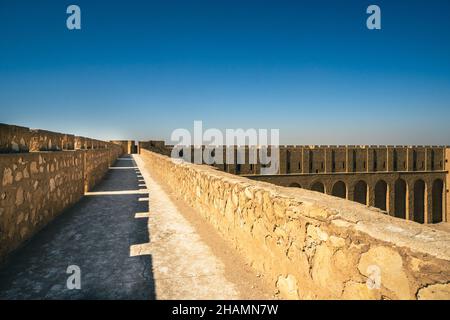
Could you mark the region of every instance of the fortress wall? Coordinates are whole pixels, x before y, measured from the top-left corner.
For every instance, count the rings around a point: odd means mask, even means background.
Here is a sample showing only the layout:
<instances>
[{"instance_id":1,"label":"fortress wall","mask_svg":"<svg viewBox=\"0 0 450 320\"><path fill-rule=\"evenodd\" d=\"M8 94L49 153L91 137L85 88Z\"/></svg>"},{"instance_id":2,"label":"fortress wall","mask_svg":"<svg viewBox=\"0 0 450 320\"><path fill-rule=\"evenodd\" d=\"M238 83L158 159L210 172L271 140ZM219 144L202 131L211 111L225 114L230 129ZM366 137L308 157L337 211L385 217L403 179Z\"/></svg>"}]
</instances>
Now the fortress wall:
<instances>
[{"instance_id":1,"label":"fortress wall","mask_svg":"<svg viewBox=\"0 0 450 320\"><path fill-rule=\"evenodd\" d=\"M129 143L128 140L112 140L111 142L115 144L120 146L122 149L122 153L125 154L129 154L129 146L128 148Z\"/></svg>"},{"instance_id":2,"label":"fortress wall","mask_svg":"<svg viewBox=\"0 0 450 320\"><path fill-rule=\"evenodd\" d=\"M111 143L85 138L39 130L32 130L28 128L0 125L2 152L0 157L0 261L64 210L74 204L103 177L109 167L121 153L121 148ZM61 148L80 148L80 150L58 151L47 151L25 152L27 148L34 150L49 148L50 140L53 147L55 141L61 144ZM17 153L15 146L17 140L21 147ZM38 131L37 139L30 139ZM28 148L33 145L38 147ZM9 135L2 135L9 132Z\"/></svg>"},{"instance_id":3,"label":"fortress wall","mask_svg":"<svg viewBox=\"0 0 450 320\"><path fill-rule=\"evenodd\" d=\"M280 171L280 174L293 173L365 172L398 171L440 171L444 170L445 153L445 147L427 146L428 147L416 146L407 147L381 146L290 146L286 147L281 147L280 150L286 149L292 154L296 152L302 153L301 158L289 157L292 162L290 166L291 170ZM303 170L299 172L297 161L301 161L303 165ZM282 164L285 160L284 153L281 152L280 160Z\"/></svg>"},{"instance_id":4,"label":"fortress wall","mask_svg":"<svg viewBox=\"0 0 450 320\"><path fill-rule=\"evenodd\" d=\"M310 164L313 167L310 167L312 173L318 173L325 172L325 149L321 148L310 148L309 150Z\"/></svg>"},{"instance_id":5,"label":"fortress wall","mask_svg":"<svg viewBox=\"0 0 450 320\"><path fill-rule=\"evenodd\" d=\"M448 191L448 189L450 185L450 176L448 173L446 176L446 205L445 203L446 211L446 221L450 222L450 194ZM450 148L447 148L445 151L445 158L448 159L450 159ZM449 163L446 159L445 161L445 169L446 171L450 171L450 161Z\"/></svg>"},{"instance_id":6,"label":"fortress wall","mask_svg":"<svg viewBox=\"0 0 450 320\"><path fill-rule=\"evenodd\" d=\"M396 170L393 171L407 171L408 169L408 150L405 146L405 148L399 147L401 148L397 148L393 151L396 153L396 160L397 158L396 165Z\"/></svg>"},{"instance_id":7,"label":"fortress wall","mask_svg":"<svg viewBox=\"0 0 450 320\"><path fill-rule=\"evenodd\" d=\"M2 181L0 195L0 259L17 247L25 240L48 223L57 215L66 208L78 201L84 192L83 179L83 171L84 151L79 151L59 152L41 152L18 154L0 154L0 174L2 174Z\"/></svg>"},{"instance_id":8,"label":"fortress wall","mask_svg":"<svg viewBox=\"0 0 450 320\"><path fill-rule=\"evenodd\" d=\"M301 149L297 148L292 148L292 150L290 150L290 156L288 160L290 163L290 172L293 173L301 173L302 171L302 154Z\"/></svg>"},{"instance_id":9,"label":"fortress wall","mask_svg":"<svg viewBox=\"0 0 450 320\"><path fill-rule=\"evenodd\" d=\"M286 174L333 173L346 173L408 171L444 171L446 147L441 146L319 146L279 146L279 174ZM226 168L221 164L213 165L226 172L245 175L254 174L260 174L260 165L256 164L251 168L248 162L248 151L246 151L246 162L240 166L240 171L236 166L236 147L229 147L229 153L234 155L235 162L227 164ZM156 141L139 141L139 147L169 156L173 146L166 146L163 141ZM223 148L224 160L228 151ZM191 155L193 160L194 150L191 146Z\"/></svg>"},{"instance_id":10,"label":"fortress wall","mask_svg":"<svg viewBox=\"0 0 450 320\"><path fill-rule=\"evenodd\" d=\"M367 186L367 194L365 204L382 209L383 213L400 218L419 221L418 217L414 218L414 210L415 198L420 192L416 193L414 187L417 181L423 181L425 186L424 205L424 218L422 223L438 223L444 221L450 221L446 215L448 212L448 203L446 199L447 194L446 189L448 183L448 176L445 172L439 171L431 171L427 172L372 172L348 174L345 173L317 174L263 175L250 175L247 177L253 180L267 182L286 187L300 187L306 189L312 189L313 184L320 183L324 186L324 191L326 194L338 196L338 194L333 194L333 187L339 183L344 186L346 192L343 197L356 202L356 186L358 182L363 181ZM402 202L401 197L405 197L403 201L411 204L405 210L404 216L399 215L400 211L395 205ZM395 189L398 181L405 181L406 190L402 192ZM383 190L376 190L380 183L385 184L386 188ZM435 189L437 181L442 183L442 190Z\"/></svg>"},{"instance_id":11,"label":"fortress wall","mask_svg":"<svg viewBox=\"0 0 450 320\"><path fill-rule=\"evenodd\" d=\"M101 180L108 170L109 168L122 153L122 149L109 149L87 150L84 152L83 159L83 169L84 175L83 179L84 183L84 189L86 192L90 190Z\"/></svg>"},{"instance_id":12,"label":"fortress wall","mask_svg":"<svg viewBox=\"0 0 450 320\"><path fill-rule=\"evenodd\" d=\"M111 143L121 146L123 154L130 154L137 153L137 151L138 147L135 145L135 141L131 140L112 140Z\"/></svg>"},{"instance_id":13,"label":"fortress wall","mask_svg":"<svg viewBox=\"0 0 450 320\"><path fill-rule=\"evenodd\" d=\"M446 153L445 155L446 149L444 148L433 148L432 153L432 158L431 158L433 166L432 166L431 170L445 170L445 165Z\"/></svg>"},{"instance_id":14,"label":"fortress wall","mask_svg":"<svg viewBox=\"0 0 450 320\"><path fill-rule=\"evenodd\" d=\"M68 136L68 135L52 132L44 130L35 129L31 129L31 138L29 148L29 152L42 151L59 151L68 146L73 150L74 146L74 136L72 135Z\"/></svg>"},{"instance_id":15,"label":"fortress wall","mask_svg":"<svg viewBox=\"0 0 450 320\"><path fill-rule=\"evenodd\" d=\"M15 152L28 152L31 138L31 133L29 128L17 126L2 124L0 123L0 153Z\"/></svg>"},{"instance_id":16,"label":"fortress wall","mask_svg":"<svg viewBox=\"0 0 450 320\"><path fill-rule=\"evenodd\" d=\"M366 146L296 146L288 145L279 147L279 164L278 173L273 176L261 175L261 163L250 165L248 161L248 147L245 153L245 163L237 164L236 159L237 146L229 146L228 150L222 149L224 158L230 159L227 155L234 154L234 163L212 165L218 169L229 173L247 176L252 179L270 182L281 186L300 187L323 192L379 208L386 211L393 216L422 223L439 223L443 221L449 221L449 211L450 195L447 191L448 183L447 179L446 146ZM145 149L169 156L172 146L166 146L163 141L139 142ZM194 158L194 150L201 150L191 146L191 162ZM184 160L189 160L187 153Z\"/></svg>"},{"instance_id":17,"label":"fortress wall","mask_svg":"<svg viewBox=\"0 0 450 320\"><path fill-rule=\"evenodd\" d=\"M387 171L388 152L386 148L371 148L370 151L372 155L372 160L373 158L372 164L370 164L369 168L370 170L370 165L371 166L374 172L383 171Z\"/></svg>"},{"instance_id":18,"label":"fortress wall","mask_svg":"<svg viewBox=\"0 0 450 320\"><path fill-rule=\"evenodd\" d=\"M28 152L29 148L29 144L31 137L31 133L29 128L22 127L16 126L12 126L0 123L0 153L13 152Z\"/></svg>"},{"instance_id":19,"label":"fortress wall","mask_svg":"<svg viewBox=\"0 0 450 320\"><path fill-rule=\"evenodd\" d=\"M414 170L421 171L425 171L426 169L426 149L424 148L418 148L414 150L416 153L416 157L414 158L413 156L413 162L415 158L416 159L415 162L416 164Z\"/></svg>"},{"instance_id":20,"label":"fortress wall","mask_svg":"<svg viewBox=\"0 0 450 320\"><path fill-rule=\"evenodd\" d=\"M224 238L230 241L255 269L265 275L270 283L279 290L283 297L295 299L428 299L436 298L450 299L450 234L415 223L397 219L382 214L377 210L345 200L306 190L281 187L248 179L222 172L212 167L187 163L175 163L167 157L141 148L141 155L152 172L161 176L175 192L194 208L221 233ZM368 289L369 278L375 280L375 289Z\"/></svg>"},{"instance_id":21,"label":"fortress wall","mask_svg":"<svg viewBox=\"0 0 450 320\"><path fill-rule=\"evenodd\" d=\"M332 163L333 172L346 172L347 168L346 161L347 154L346 153L346 149L344 148L337 148L332 150L332 162L334 162L334 169Z\"/></svg>"}]
</instances>

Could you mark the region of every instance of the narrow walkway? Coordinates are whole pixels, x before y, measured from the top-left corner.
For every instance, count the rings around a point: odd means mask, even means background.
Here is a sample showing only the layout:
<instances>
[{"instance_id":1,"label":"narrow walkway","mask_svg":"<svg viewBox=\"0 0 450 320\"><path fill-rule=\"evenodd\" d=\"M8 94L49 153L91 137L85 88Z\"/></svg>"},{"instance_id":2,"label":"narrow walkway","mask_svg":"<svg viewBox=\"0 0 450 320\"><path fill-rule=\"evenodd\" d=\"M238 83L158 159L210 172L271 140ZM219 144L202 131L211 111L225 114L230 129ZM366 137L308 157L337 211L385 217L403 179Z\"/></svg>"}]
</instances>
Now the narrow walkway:
<instances>
[{"instance_id":1,"label":"narrow walkway","mask_svg":"<svg viewBox=\"0 0 450 320\"><path fill-rule=\"evenodd\" d=\"M225 278L225 269L223 264L202 240L193 227L185 218L162 188L145 168L145 164L139 156L134 157L142 171L143 177L148 187L150 201L149 226L151 233L151 241L137 248L140 252L151 254L153 262L153 274L156 285L156 295L158 299L238 299L239 295L236 286Z\"/></svg>"},{"instance_id":2,"label":"narrow walkway","mask_svg":"<svg viewBox=\"0 0 450 320\"><path fill-rule=\"evenodd\" d=\"M125 157L118 160L98 186L73 207L62 214L35 236L22 248L17 251L0 270L0 299L151 299L155 297L151 257L146 255L138 256L130 256L130 247L137 244L147 243L149 239L147 221L143 219L134 219L137 212L148 212L148 193L139 181L139 171L132 157ZM65 273L70 265L79 266L81 273L81 289L69 290L65 284L70 274Z\"/></svg>"},{"instance_id":3,"label":"narrow walkway","mask_svg":"<svg viewBox=\"0 0 450 320\"><path fill-rule=\"evenodd\" d=\"M195 227L185 217L187 210L182 214L167 192L147 171L139 155L119 159L98 186L71 209L63 213L14 254L0 270L0 299L215 299L270 298L263 290L257 290L258 278L242 263L238 263L218 238L209 239L209 244L204 242L205 237L200 235L198 225L203 224L200 220ZM66 272L69 265L77 265L81 271L81 289L68 290L66 283L69 276ZM252 291L265 293L255 297ZM208 235L214 232L207 231Z\"/></svg>"}]
</instances>

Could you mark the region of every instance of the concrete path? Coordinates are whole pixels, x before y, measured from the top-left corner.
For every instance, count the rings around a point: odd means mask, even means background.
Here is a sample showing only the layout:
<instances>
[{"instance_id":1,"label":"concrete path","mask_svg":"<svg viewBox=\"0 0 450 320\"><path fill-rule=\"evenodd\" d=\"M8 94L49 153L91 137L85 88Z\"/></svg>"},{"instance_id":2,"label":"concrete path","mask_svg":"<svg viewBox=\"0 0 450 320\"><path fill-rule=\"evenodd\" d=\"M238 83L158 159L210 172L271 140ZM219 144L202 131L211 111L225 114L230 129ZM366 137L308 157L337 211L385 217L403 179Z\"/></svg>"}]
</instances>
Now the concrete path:
<instances>
[{"instance_id":1,"label":"concrete path","mask_svg":"<svg viewBox=\"0 0 450 320\"><path fill-rule=\"evenodd\" d=\"M99 185L71 209L63 213L14 254L0 270L0 299L207 299L232 299L240 297L236 286L226 279L223 263L214 255L158 184L145 169L139 156L120 158ZM65 272L70 265L79 266L81 273L81 289L68 290L66 284L69 275Z\"/></svg>"}]
</instances>

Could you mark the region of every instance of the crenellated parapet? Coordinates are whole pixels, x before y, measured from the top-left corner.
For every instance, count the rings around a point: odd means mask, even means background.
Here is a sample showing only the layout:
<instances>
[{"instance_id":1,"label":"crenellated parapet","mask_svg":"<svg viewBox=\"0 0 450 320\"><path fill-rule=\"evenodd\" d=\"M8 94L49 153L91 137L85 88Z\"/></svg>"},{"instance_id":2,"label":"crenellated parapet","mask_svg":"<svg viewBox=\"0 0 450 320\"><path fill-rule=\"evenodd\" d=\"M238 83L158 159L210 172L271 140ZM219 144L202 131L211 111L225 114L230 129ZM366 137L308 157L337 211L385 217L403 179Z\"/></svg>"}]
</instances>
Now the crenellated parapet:
<instances>
[{"instance_id":1,"label":"crenellated parapet","mask_svg":"<svg viewBox=\"0 0 450 320\"><path fill-rule=\"evenodd\" d=\"M280 164L278 174L345 173L380 172L397 172L412 171L416 172L431 171L444 171L446 146L410 146L366 145L357 146L353 145L344 146L288 145L278 146ZM237 172L232 170L227 172L239 174L260 174L259 166L249 166L249 147L230 146L232 147L222 147L224 157L232 157L237 165L238 149L245 149L244 161ZM151 140L138 142L141 148L169 156L174 146L165 145L164 141L155 141ZM206 146L191 146L192 160L197 150L204 150ZM231 162L231 167L236 168Z\"/></svg>"},{"instance_id":2,"label":"crenellated parapet","mask_svg":"<svg viewBox=\"0 0 450 320\"><path fill-rule=\"evenodd\" d=\"M90 150L116 148L116 144L109 142L83 137L77 136L70 134L55 132L43 130L4 124L0 124L0 153L21 153L47 151L60 151L83 150Z\"/></svg>"}]
</instances>

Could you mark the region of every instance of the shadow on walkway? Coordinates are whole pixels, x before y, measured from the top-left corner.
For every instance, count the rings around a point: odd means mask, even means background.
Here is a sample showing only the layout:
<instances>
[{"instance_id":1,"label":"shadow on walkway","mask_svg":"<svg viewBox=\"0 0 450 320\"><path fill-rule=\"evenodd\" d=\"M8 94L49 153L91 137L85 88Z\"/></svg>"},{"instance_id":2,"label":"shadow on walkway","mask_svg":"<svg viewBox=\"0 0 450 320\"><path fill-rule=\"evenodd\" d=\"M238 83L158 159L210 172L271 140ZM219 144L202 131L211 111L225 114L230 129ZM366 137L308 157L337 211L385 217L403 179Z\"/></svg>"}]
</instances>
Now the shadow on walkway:
<instances>
[{"instance_id":1,"label":"shadow on walkway","mask_svg":"<svg viewBox=\"0 0 450 320\"><path fill-rule=\"evenodd\" d=\"M135 218L136 213L148 212L148 194L138 189L146 189L138 176L139 172L132 157L123 157L114 164L115 169L110 170L102 182L70 209L64 212L10 257L0 270L0 299L155 299L155 293L151 255L130 256L130 246L149 242L149 233L147 225L147 218ZM70 275L65 272L70 265L77 265L81 271L81 289L68 290L66 282Z\"/></svg>"}]
</instances>

